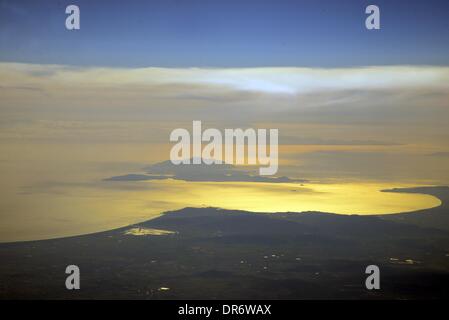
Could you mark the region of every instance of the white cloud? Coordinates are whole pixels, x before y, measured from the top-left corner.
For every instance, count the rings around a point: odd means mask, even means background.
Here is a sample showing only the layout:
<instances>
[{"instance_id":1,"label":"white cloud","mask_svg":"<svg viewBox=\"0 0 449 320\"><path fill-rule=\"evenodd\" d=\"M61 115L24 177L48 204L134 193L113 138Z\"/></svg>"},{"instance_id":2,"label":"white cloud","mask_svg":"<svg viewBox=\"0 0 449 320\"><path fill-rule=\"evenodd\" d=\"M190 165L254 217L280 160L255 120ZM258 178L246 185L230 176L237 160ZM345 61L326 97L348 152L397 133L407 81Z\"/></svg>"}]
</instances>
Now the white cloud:
<instances>
[{"instance_id":1,"label":"white cloud","mask_svg":"<svg viewBox=\"0 0 449 320\"><path fill-rule=\"evenodd\" d=\"M170 68L136 68L132 69L116 68L88 68L53 65L20 64L12 63L0 63L1 80L4 86L16 87L35 84L60 86L65 85L85 87L126 87L130 85L148 87L162 85L191 85L211 87L225 87L232 90L243 91L251 91L269 94L298 94L326 90L367 89L380 89L426 87L449 88L449 67L415 66L395 66L331 69L305 68L238 68L211 69L189 68L180 69Z\"/></svg>"}]
</instances>

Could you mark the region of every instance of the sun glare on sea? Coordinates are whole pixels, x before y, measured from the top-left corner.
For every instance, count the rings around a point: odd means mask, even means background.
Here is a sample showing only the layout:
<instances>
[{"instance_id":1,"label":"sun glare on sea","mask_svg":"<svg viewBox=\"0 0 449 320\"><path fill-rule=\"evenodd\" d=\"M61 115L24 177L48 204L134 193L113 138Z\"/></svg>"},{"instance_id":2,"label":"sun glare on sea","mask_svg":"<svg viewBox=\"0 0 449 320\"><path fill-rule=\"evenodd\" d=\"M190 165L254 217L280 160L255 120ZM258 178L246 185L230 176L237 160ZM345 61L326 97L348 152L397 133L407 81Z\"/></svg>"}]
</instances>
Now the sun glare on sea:
<instances>
[{"instance_id":1,"label":"sun glare on sea","mask_svg":"<svg viewBox=\"0 0 449 320\"><path fill-rule=\"evenodd\" d=\"M191 182L170 179L162 180L133 182L124 186L111 181L102 186L69 186L57 193L46 193L17 195L3 200L2 208L14 207L15 215L5 217L1 226L2 230L0 241L11 241L43 239L91 233L129 225L154 218L164 212L189 207L215 207L256 212L293 212L316 211L343 214L386 214L406 212L434 207L440 205L440 200L430 195L409 193L384 192L380 190L396 187L412 187L404 184L358 183L277 183L233 182ZM24 225L23 221L34 221Z\"/></svg>"}]
</instances>

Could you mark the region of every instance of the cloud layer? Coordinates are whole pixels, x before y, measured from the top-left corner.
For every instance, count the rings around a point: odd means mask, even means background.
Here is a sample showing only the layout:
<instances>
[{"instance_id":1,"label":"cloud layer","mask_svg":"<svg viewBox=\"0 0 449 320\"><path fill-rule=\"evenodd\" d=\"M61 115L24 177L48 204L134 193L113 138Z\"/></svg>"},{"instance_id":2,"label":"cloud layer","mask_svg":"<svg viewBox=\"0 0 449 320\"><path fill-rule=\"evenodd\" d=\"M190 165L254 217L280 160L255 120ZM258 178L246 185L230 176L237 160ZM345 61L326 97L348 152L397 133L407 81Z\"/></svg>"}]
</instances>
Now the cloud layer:
<instances>
[{"instance_id":1,"label":"cloud layer","mask_svg":"<svg viewBox=\"0 0 449 320\"><path fill-rule=\"evenodd\" d=\"M153 87L175 86L194 86L201 86L221 88L227 88L231 90L273 94L302 94L315 91L330 90L386 89L422 87L437 88L449 88L449 67L419 66L388 66L352 68L335 68L331 69L287 67L241 68L209 68L111 68L79 67L56 65L46 65L7 63L0 63L2 88L22 90L39 89L43 90L58 87L69 86L73 88L127 88L131 86L137 89Z\"/></svg>"},{"instance_id":2,"label":"cloud layer","mask_svg":"<svg viewBox=\"0 0 449 320\"><path fill-rule=\"evenodd\" d=\"M128 146L135 145L136 154L131 156L135 162L152 163L169 159L169 133L176 128L191 128L192 120L201 120L204 128L279 128L280 158L280 174L292 177L305 177L309 179L326 171L327 176L342 176L346 172L342 166L350 161L340 161L343 152L351 159L358 159L352 168L360 168L354 174L363 177L371 176L393 177L400 171L403 178L405 174L393 162L402 168L413 167L410 178L417 175L417 167L426 167L421 177L441 177L444 182L449 178L445 157L429 157L424 155L449 153L449 68L434 66L380 66L332 69L306 68L91 68L55 65L0 63L0 139L3 144L26 143L40 143L77 144L83 148L98 143L98 150L106 149L106 145L120 144ZM283 172L287 164L296 168L294 172ZM419 166L414 164L420 155L424 156ZM372 170L372 164L378 164L376 170ZM354 157L361 153L367 157Z\"/></svg>"}]
</instances>

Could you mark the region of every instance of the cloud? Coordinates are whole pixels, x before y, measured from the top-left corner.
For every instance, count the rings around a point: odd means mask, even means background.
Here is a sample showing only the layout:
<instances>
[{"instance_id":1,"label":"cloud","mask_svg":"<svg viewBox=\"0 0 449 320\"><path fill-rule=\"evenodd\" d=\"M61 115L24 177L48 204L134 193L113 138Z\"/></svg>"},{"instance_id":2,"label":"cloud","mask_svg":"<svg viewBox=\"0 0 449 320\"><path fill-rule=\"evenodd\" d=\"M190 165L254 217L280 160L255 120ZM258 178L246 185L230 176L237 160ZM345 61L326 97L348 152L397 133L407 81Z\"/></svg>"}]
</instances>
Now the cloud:
<instances>
[{"instance_id":1,"label":"cloud","mask_svg":"<svg viewBox=\"0 0 449 320\"><path fill-rule=\"evenodd\" d=\"M429 156L442 157L449 157L449 152L436 152L428 155L431 155Z\"/></svg>"},{"instance_id":2,"label":"cloud","mask_svg":"<svg viewBox=\"0 0 449 320\"><path fill-rule=\"evenodd\" d=\"M42 91L42 89L38 88L39 87L23 86L10 86L12 87L4 86L0 86L0 89L3 90L25 90L38 91Z\"/></svg>"},{"instance_id":3,"label":"cloud","mask_svg":"<svg viewBox=\"0 0 449 320\"><path fill-rule=\"evenodd\" d=\"M351 68L336 68L330 69L287 67L241 68L122 68L78 67L59 65L46 65L11 63L0 63L0 69L3 75L2 81L12 81L16 85L24 85L15 83L18 80L44 80L60 85L65 84L85 87L89 86L106 87L125 87L129 85L138 86L188 85L223 87L239 91L261 92L271 94L300 94L317 91L328 90L406 88L407 87L449 87L449 67L415 66L387 66Z\"/></svg>"},{"instance_id":4,"label":"cloud","mask_svg":"<svg viewBox=\"0 0 449 320\"><path fill-rule=\"evenodd\" d=\"M168 139L170 132L177 128L191 128L192 120L201 120L205 128L279 128L280 160L280 171L283 176L312 178L316 175L350 172L355 176L390 176L393 171L415 175L419 172L436 172L432 177L447 177L445 157L427 156L425 161L415 166L415 158L408 156L416 151L427 154L448 150L449 132L449 67L429 66L387 66L331 69L311 68L107 68L9 63L0 63L0 139L3 144L19 142L24 143L98 144L136 144L133 154L140 163L156 162L168 158L171 145ZM217 179L254 180L249 172L245 174L230 171L231 177L216 172L207 174ZM370 151L371 155L327 154L309 154L314 151L330 149L352 151ZM144 176L123 176L117 180L154 179L169 173L138 173ZM286 164L304 165L299 173L283 171ZM184 172L177 172L177 178L198 179ZM372 168L380 165L385 168L384 173ZM135 167L121 171L127 173L135 171ZM387 155L378 155L374 153L383 151Z\"/></svg>"},{"instance_id":5,"label":"cloud","mask_svg":"<svg viewBox=\"0 0 449 320\"><path fill-rule=\"evenodd\" d=\"M210 120L242 125L265 121L332 123L342 123L362 121L399 121L430 114L422 107L431 108L442 122L449 97L449 67L423 66L388 66L332 69L283 67L278 68L110 68L10 63L0 63L0 105L4 110L13 113L21 112L26 117L38 116L42 119L54 117L58 111L80 119L122 120L129 119L171 120L180 122L193 119Z\"/></svg>"},{"instance_id":6,"label":"cloud","mask_svg":"<svg viewBox=\"0 0 449 320\"><path fill-rule=\"evenodd\" d=\"M319 145L328 146L374 146L395 146L402 145L399 143L385 141L371 140L347 139L349 140L339 139L325 139L317 137L303 137L283 135L282 138L282 144L293 145L308 145L321 146Z\"/></svg>"}]
</instances>

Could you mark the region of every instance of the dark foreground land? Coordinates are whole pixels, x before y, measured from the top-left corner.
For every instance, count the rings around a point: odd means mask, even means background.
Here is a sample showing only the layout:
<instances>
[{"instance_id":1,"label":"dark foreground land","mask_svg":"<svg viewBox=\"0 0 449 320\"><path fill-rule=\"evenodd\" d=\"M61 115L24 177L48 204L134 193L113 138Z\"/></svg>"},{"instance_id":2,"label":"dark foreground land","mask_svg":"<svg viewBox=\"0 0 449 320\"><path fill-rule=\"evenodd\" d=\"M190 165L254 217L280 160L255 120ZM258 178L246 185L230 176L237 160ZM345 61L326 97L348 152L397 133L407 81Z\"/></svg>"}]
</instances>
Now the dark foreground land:
<instances>
[{"instance_id":1,"label":"dark foreground land","mask_svg":"<svg viewBox=\"0 0 449 320\"><path fill-rule=\"evenodd\" d=\"M394 191L398 192L421 192L438 196L444 203L440 207L409 214L382 216L345 216L322 213L296 213L258 214L209 208L188 208L175 212L169 212L159 218L137 225L142 228L153 228L176 231L176 234L136 236L124 234L130 227L89 235L61 239L5 244L0 244L0 299L7 299L252 299L420 299L449 298L449 188L444 186ZM381 290L370 291L365 288L365 267L371 264L379 265L381 272ZM68 291L65 287L65 267L70 264L78 265L81 271L81 290Z\"/></svg>"}]
</instances>

